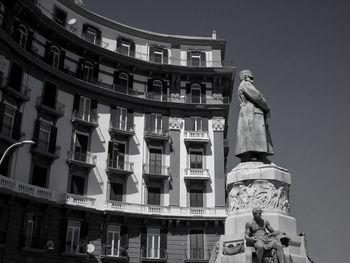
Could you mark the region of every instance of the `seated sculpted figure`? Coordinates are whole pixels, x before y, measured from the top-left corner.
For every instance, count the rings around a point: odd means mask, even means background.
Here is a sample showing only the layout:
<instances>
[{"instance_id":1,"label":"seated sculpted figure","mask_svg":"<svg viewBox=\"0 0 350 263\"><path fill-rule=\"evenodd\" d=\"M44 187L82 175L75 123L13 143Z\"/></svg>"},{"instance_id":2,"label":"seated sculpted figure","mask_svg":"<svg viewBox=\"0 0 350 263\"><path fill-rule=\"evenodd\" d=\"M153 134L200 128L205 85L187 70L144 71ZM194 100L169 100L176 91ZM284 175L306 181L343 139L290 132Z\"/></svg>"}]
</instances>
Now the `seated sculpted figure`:
<instances>
[{"instance_id":1,"label":"seated sculpted figure","mask_svg":"<svg viewBox=\"0 0 350 263\"><path fill-rule=\"evenodd\" d=\"M247 246L251 246L255 247L257 256L258 263L263 263L264 252L272 249L276 249L278 259L279 263L284 263L283 247L280 241L276 237L282 233L279 231L275 231L267 220L262 219L262 210L259 208L253 208L252 212L253 214L253 220L247 223L245 227L245 237Z\"/></svg>"}]
</instances>

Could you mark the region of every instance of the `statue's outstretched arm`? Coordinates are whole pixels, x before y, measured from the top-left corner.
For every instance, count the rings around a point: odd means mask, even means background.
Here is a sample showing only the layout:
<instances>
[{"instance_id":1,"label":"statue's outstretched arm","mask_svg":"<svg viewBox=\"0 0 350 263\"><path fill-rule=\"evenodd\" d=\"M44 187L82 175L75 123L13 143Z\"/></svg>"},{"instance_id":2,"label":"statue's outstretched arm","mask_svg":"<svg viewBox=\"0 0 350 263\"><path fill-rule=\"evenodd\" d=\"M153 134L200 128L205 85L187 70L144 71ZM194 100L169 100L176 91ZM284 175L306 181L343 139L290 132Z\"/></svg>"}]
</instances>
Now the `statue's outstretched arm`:
<instances>
[{"instance_id":1,"label":"statue's outstretched arm","mask_svg":"<svg viewBox=\"0 0 350 263\"><path fill-rule=\"evenodd\" d=\"M242 86L242 89L241 89L246 98L258 107L262 109L263 111L268 112L270 111L270 108L266 100L263 96L252 84L248 83L244 83Z\"/></svg>"}]
</instances>

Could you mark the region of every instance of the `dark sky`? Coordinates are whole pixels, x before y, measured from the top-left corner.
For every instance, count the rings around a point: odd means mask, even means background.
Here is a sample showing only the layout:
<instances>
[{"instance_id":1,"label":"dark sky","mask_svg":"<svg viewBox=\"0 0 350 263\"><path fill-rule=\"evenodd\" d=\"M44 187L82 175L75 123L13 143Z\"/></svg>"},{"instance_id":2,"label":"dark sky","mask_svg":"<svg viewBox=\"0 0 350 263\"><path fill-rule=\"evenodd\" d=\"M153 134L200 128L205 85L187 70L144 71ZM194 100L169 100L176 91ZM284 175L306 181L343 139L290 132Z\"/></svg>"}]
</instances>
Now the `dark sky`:
<instances>
[{"instance_id":1,"label":"dark sky","mask_svg":"<svg viewBox=\"0 0 350 263\"><path fill-rule=\"evenodd\" d=\"M350 67L350 0L297 0L293 1L279 0L222 0L218 1L202 0L157 0L145 1L85 0L85 7L101 15L131 26L162 33L205 36L210 36L213 29L217 30L217 37L227 39L226 60L231 61L239 70L245 68L251 69L255 76L255 86L262 92L272 108L270 124L275 154L271 159L278 165L287 168L292 175L292 185L290 195L292 214L297 220L298 231L306 233L311 257L316 263L348 262L349 258L350 218L349 170L350 124L350 87L348 78ZM229 136L231 149L228 168L231 169L238 163L233 153L234 149L238 106L236 92L239 84L237 76L234 88L234 95L231 106Z\"/></svg>"}]
</instances>

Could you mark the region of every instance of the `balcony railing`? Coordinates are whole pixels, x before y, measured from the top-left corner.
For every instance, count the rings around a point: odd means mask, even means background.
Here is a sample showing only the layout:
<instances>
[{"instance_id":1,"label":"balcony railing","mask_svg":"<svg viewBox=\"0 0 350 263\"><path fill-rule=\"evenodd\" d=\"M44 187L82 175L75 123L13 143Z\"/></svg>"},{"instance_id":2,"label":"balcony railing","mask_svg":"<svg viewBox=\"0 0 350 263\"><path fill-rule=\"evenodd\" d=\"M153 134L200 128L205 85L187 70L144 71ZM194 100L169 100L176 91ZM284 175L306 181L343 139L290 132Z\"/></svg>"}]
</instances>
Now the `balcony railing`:
<instances>
[{"instance_id":1,"label":"balcony railing","mask_svg":"<svg viewBox=\"0 0 350 263\"><path fill-rule=\"evenodd\" d=\"M35 236L29 235L23 235L22 240L23 243L22 246L25 249L30 249L43 250L45 249L46 241L48 241L44 238L43 237L34 235Z\"/></svg>"},{"instance_id":2,"label":"balcony railing","mask_svg":"<svg viewBox=\"0 0 350 263\"><path fill-rule=\"evenodd\" d=\"M210 141L209 134L209 132L207 131L184 131L184 138L185 142L192 142L190 141L197 142L204 142L206 143Z\"/></svg>"},{"instance_id":3,"label":"balcony railing","mask_svg":"<svg viewBox=\"0 0 350 263\"><path fill-rule=\"evenodd\" d=\"M208 260L209 260L211 251L209 249L201 248L190 248L192 249L187 249L185 250L186 260L192 260L197 261L197 260L201 262Z\"/></svg>"},{"instance_id":4,"label":"balcony railing","mask_svg":"<svg viewBox=\"0 0 350 263\"><path fill-rule=\"evenodd\" d=\"M68 193L66 193L65 196L65 203L69 205L84 206L82 207L94 208L95 206L95 199L90 197L77 195Z\"/></svg>"},{"instance_id":5,"label":"balcony railing","mask_svg":"<svg viewBox=\"0 0 350 263\"><path fill-rule=\"evenodd\" d=\"M37 98L37 107L38 109L46 112L52 115L59 116L63 116L65 111L65 106L64 104L57 101L54 102L53 105L48 105L45 101L43 97L42 96Z\"/></svg>"},{"instance_id":6,"label":"balcony railing","mask_svg":"<svg viewBox=\"0 0 350 263\"><path fill-rule=\"evenodd\" d=\"M172 216L186 216L193 217L197 216L220 217L226 217L226 208L211 208L205 207L207 208L197 207L172 207L168 206L146 205L128 203L110 200L108 200L105 207L107 210L114 211L118 211L128 213L135 213L148 215L151 214L163 215Z\"/></svg>"},{"instance_id":7,"label":"balcony railing","mask_svg":"<svg viewBox=\"0 0 350 263\"><path fill-rule=\"evenodd\" d=\"M23 83L17 88L18 87L13 87L11 84L10 78L2 78L1 80L1 84L0 88L4 90L6 90L6 92L18 99L29 101L30 99L31 89L24 84Z\"/></svg>"},{"instance_id":8,"label":"balcony railing","mask_svg":"<svg viewBox=\"0 0 350 263\"><path fill-rule=\"evenodd\" d=\"M134 125L135 124L127 121L111 121L110 123L109 132L112 133L117 133L129 135L133 135L135 134Z\"/></svg>"},{"instance_id":9,"label":"balcony railing","mask_svg":"<svg viewBox=\"0 0 350 263\"><path fill-rule=\"evenodd\" d=\"M209 169L190 168L189 168L185 168L185 179L202 179L209 180L210 178Z\"/></svg>"},{"instance_id":10,"label":"balcony railing","mask_svg":"<svg viewBox=\"0 0 350 263\"><path fill-rule=\"evenodd\" d=\"M105 48L107 48L109 44L108 43L108 42L103 41L100 39L95 38L95 39L90 36L87 34L83 33L81 36L81 38L82 38L88 42L92 43L92 44Z\"/></svg>"},{"instance_id":11,"label":"balcony railing","mask_svg":"<svg viewBox=\"0 0 350 263\"><path fill-rule=\"evenodd\" d=\"M133 162L129 162L127 161L121 162L117 159L107 159L107 172L110 173L123 173L128 174L133 172L133 168L134 164Z\"/></svg>"},{"instance_id":12,"label":"balcony railing","mask_svg":"<svg viewBox=\"0 0 350 263\"><path fill-rule=\"evenodd\" d=\"M102 245L102 255L104 256L113 258L118 259L118 258L123 259L127 259L128 257L128 252L127 248L123 247L122 242L124 240L128 240L128 235L126 234L121 236L120 244L121 242L121 247L116 247L114 248L110 245ZM126 245L125 243L124 245Z\"/></svg>"},{"instance_id":13,"label":"balcony railing","mask_svg":"<svg viewBox=\"0 0 350 263\"><path fill-rule=\"evenodd\" d=\"M68 161L69 163L73 163L80 166L87 167L94 167L96 164L96 155L88 152L81 152L73 151L69 151L68 154Z\"/></svg>"},{"instance_id":14,"label":"balcony railing","mask_svg":"<svg viewBox=\"0 0 350 263\"><path fill-rule=\"evenodd\" d=\"M163 129L145 129L144 132L144 136L146 140L151 140L149 139L165 141L169 141L170 138L169 135L168 131L164 131Z\"/></svg>"},{"instance_id":15,"label":"balcony railing","mask_svg":"<svg viewBox=\"0 0 350 263\"><path fill-rule=\"evenodd\" d=\"M58 197L56 192L52 190L36 186L20 182L4 176L0 175L0 188L6 188L15 192L27 194L34 197L41 198L51 201L59 201Z\"/></svg>"},{"instance_id":16,"label":"balcony railing","mask_svg":"<svg viewBox=\"0 0 350 263\"><path fill-rule=\"evenodd\" d=\"M167 250L163 248L142 247L141 250L141 260L166 260L167 258Z\"/></svg>"},{"instance_id":17,"label":"balcony railing","mask_svg":"<svg viewBox=\"0 0 350 263\"><path fill-rule=\"evenodd\" d=\"M143 171L144 175L164 177L168 177L170 174L170 167L168 166L164 166L148 164L144 164L143 167Z\"/></svg>"},{"instance_id":18,"label":"balcony railing","mask_svg":"<svg viewBox=\"0 0 350 263\"><path fill-rule=\"evenodd\" d=\"M82 111L74 111L72 115L72 121L75 122L88 126L97 127L98 125L98 115L94 112L87 113Z\"/></svg>"}]
</instances>

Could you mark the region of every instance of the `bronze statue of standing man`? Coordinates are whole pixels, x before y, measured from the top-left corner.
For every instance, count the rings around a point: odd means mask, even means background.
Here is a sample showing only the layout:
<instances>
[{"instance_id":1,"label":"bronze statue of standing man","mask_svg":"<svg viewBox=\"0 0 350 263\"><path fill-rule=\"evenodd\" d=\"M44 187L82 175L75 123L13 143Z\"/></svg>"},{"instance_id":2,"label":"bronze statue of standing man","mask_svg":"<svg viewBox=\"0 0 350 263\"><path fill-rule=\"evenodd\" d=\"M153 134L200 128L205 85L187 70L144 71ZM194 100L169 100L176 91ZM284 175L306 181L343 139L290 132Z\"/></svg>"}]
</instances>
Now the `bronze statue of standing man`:
<instances>
[{"instance_id":1,"label":"bronze statue of standing man","mask_svg":"<svg viewBox=\"0 0 350 263\"><path fill-rule=\"evenodd\" d=\"M273 154L273 150L271 137L268 128L267 118L270 116L270 108L266 100L260 92L253 86L253 73L249 70L243 70L239 73L241 81L238 91L240 106L237 131L236 152L235 151L236 156L240 158L241 162L254 161L260 161L266 163L270 162L266 157Z\"/></svg>"}]
</instances>

